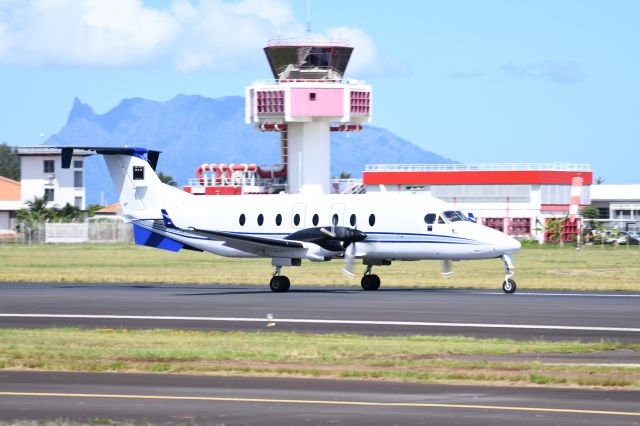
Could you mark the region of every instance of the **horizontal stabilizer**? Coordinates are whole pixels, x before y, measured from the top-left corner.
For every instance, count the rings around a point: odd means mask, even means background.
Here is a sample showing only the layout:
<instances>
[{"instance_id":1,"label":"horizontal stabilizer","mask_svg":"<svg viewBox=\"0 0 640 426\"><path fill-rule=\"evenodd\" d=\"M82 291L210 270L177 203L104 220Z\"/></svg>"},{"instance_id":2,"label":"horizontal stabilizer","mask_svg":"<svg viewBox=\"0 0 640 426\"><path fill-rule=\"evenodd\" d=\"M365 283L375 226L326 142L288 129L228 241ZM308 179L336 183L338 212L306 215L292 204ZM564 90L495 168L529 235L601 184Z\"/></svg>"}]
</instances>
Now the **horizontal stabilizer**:
<instances>
[{"instance_id":1,"label":"horizontal stabilizer","mask_svg":"<svg viewBox=\"0 0 640 426\"><path fill-rule=\"evenodd\" d=\"M177 241L171 239L142 227L134 223L134 235L135 243L137 244L166 250L176 252L183 248L183 244Z\"/></svg>"},{"instance_id":2,"label":"horizontal stabilizer","mask_svg":"<svg viewBox=\"0 0 640 426\"><path fill-rule=\"evenodd\" d=\"M98 147L76 146L52 146L49 148L61 149L62 159L62 168L69 168L71 164L72 155L74 150L93 151L97 154L108 155L118 155L116 154L135 156L145 159L151 166L155 170L158 162L160 151L154 150L149 150L145 148L137 147Z\"/></svg>"}]
</instances>

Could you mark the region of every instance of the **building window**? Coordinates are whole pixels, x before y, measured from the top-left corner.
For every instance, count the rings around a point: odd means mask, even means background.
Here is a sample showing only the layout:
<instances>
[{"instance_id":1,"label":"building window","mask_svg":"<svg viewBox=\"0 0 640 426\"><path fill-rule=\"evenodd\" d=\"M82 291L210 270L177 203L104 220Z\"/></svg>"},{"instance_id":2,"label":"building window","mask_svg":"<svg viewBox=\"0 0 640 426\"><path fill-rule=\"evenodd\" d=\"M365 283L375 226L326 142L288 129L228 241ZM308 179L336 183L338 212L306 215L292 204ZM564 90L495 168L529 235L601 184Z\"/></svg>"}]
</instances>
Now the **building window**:
<instances>
[{"instance_id":1,"label":"building window","mask_svg":"<svg viewBox=\"0 0 640 426\"><path fill-rule=\"evenodd\" d=\"M519 235L527 235L531 234L531 218L512 218L510 221L509 230L509 234L518 236Z\"/></svg>"},{"instance_id":2,"label":"building window","mask_svg":"<svg viewBox=\"0 0 640 426\"><path fill-rule=\"evenodd\" d=\"M74 187L78 188L82 188L83 186L83 172L81 171L76 171L78 170L74 171Z\"/></svg>"},{"instance_id":3,"label":"building window","mask_svg":"<svg viewBox=\"0 0 640 426\"><path fill-rule=\"evenodd\" d=\"M309 100L311 101L315 101L316 99L316 94L315 92L311 92L310 94L309 92Z\"/></svg>"},{"instance_id":4,"label":"building window","mask_svg":"<svg viewBox=\"0 0 640 426\"><path fill-rule=\"evenodd\" d=\"M483 218L483 225L496 230L503 232L504 230L504 222L503 218Z\"/></svg>"},{"instance_id":5,"label":"building window","mask_svg":"<svg viewBox=\"0 0 640 426\"><path fill-rule=\"evenodd\" d=\"M45 188L44 197L47 202L53 202L54 200L54 189L52 188Z\"/></svg>"},{"instance_id":6,"label":"building window","mask_svg":"<svg viewBox=\"0 0 640 426\"><path fill-rule=\"evenodd\" d=\"M44 164L43 162L44 168L44 173L54 173L54 160L44 160Z\"/></svg>"},{"instance_id":7,"label":"building window","mask_svg":"<svg viewBox=\"0 0 640 426\"><path fill-rule=\"evenodd\" d=\"M75 197L74 202L75 207L79 209L82 209L82 197Z\"/></svg>"},{"instance_id":8,"label":"building window","mask_svg":"<svg viewBox=\"0 0 640 426\"><path fill-rule=\"evenodd\" d=\"M83 161L81 160L74 160L73 164L74 166L74 168L83 168Z\"/></svg>"}]
</instances>

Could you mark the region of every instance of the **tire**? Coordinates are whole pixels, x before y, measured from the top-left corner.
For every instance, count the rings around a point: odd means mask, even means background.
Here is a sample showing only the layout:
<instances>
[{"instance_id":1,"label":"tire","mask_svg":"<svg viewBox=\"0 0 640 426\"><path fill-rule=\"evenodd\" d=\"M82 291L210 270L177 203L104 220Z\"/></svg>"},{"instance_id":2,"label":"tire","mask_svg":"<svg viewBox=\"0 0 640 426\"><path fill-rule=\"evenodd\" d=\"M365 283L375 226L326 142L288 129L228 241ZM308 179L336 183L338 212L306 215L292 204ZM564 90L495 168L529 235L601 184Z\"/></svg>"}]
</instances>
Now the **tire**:
<instances>
[{"instance_id":1,"label":"tire","mask_svg":"<svg viewBox=\"0 0 640 426\"><path fill-rule=\"evenodd\" d=\"M290 287L290 282L287 276L274 276L270 281L269 285L271 290L274 292L287 292Z\"/></svg>"},{"instance_id":2,"label":"tire","mask_svg":"<svg viewBox=\"0 0 640 426\"><path fill-rule=\"evenodd\" d=\"M364 275L361 281L361 287L366 291L373 291L377 290L380 286L381 282L379 276L378 276L374 274L370 275Z\"/></svg>"},{"instance_id":3,"label":"tire","mask_svg":"<svg viewBox=\"0 0 640 426\"><path fill-rule=\"evenodd\" d=\"M511 279L508 279L503 282L502 286L503 292L507 294L511 294L515 292L517 287L516 284L515 280Z\"/></svg>"}]
</instances>

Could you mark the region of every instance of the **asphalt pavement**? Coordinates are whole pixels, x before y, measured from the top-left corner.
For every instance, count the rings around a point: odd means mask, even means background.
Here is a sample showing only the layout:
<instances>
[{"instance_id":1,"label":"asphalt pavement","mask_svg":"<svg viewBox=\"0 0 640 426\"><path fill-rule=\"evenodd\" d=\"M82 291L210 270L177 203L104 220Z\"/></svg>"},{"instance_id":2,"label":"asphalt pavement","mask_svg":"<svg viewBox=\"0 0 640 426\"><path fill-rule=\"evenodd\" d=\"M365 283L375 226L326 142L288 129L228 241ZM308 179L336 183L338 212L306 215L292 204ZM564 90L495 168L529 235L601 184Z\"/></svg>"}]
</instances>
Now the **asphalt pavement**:
<instances>
[{"instance_id":1,"label":"asphalt pavement","mask_svg":"<svg viewBox=\"0 0 640 426\"><path fill-rule=\"evenodd\" d=\"M317 333L340 332L379 335L457 335L522 339L575 339L586 341L610 340L625 342L640 342L640 293L603 293L531 291L507 295L499 291L467 289L425 289L383 288L374 292L366 292L354 287L293 287L289 293L273 293L265 286L207 285L176 285L27 283L2 283L0 287L0 327L37 327L60 326L131 328L162 328L208 330L237 330L246 331L265 330L271 322L273 330ZM270 314L274 321L266 321Z\"/></svg>"},{"instance_id":2,"label":"asphalt pavement","mask_svg":"<svg viewBox=\"0 0 640 426\"><path fill-rule=\"evenodd\" d=\"M79 422L106 421L151 424L237 424L290 425L311 424L356 425L386 424L415 425L435 424L440 425L640 425L640 392L534 388L517 388L410 384L381 382L313 379L217 377L174 375L91 373L22 372L0 371L0 420L12 423L22 420L64 419Z\"/></svg>"}]
</instances>

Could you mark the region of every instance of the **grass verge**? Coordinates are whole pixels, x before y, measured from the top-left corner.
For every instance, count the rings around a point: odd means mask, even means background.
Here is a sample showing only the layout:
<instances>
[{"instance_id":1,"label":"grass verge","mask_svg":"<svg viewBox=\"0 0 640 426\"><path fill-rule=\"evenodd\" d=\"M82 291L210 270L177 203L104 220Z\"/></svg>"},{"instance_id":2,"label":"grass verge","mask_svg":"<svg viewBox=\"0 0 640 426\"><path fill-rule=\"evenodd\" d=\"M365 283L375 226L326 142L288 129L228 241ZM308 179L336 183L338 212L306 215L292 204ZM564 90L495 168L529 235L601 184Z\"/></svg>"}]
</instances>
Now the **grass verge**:
<instances>
[{"instance_id":1,"label":"grass verge","mask_svg":"<svg viewBox=\"0 0 640 426\"><path fill-rule=\"evenodd\" d=\"M545 364L538 362L505 362L493 363L483 359L476 361L461 358L465 355L576 353L625 349L640 353L640 344L626 344L610 342L583 343L570 341L553 342L430 336L378 337L341 334L326 334L320 335L270 332L242 333L154 330L48 328L44 329L0 329L0 369L62 370L67 371L161 372L195 374L289 376L398 380L414 382L519 385L547 385L640 388L640 368L632 367Z\"/></svg>"},{"instance_id":2,"label":"grass verge","mask_svg":"<svg viewBox=\"0 0 640 426\"><path fill-rule=\"evenodd\" d=\"M60 245L39 244L35 245L0 245L0 281L9 282L124 282L128 283L245 284L266 284L272 273L269 259L232 259L184 250L176 253L128 244L70 244ZM522 289L609 290L640 291L640 247L585 247L580 252L571 247L540 246L536 244L524 246L515 256L518 286ZM502 262L498 259L454 262L455 276L447 280L440 276L440 261L396 262L389 267L380 267L375 270L381 277L385 286L498 288L504 275ZM338 261L320 263L306 262L302 268L285 268L294 285L346 285L359 286L359 278L350 279L341 274L342 264Z\"/></svg>"}]
</instances>

